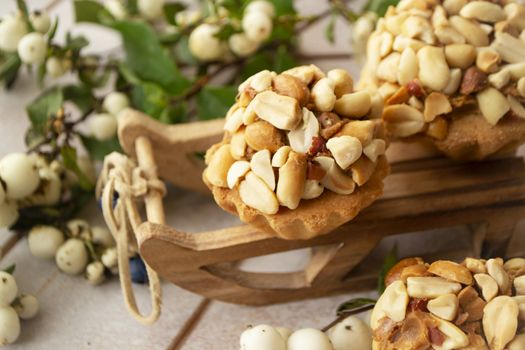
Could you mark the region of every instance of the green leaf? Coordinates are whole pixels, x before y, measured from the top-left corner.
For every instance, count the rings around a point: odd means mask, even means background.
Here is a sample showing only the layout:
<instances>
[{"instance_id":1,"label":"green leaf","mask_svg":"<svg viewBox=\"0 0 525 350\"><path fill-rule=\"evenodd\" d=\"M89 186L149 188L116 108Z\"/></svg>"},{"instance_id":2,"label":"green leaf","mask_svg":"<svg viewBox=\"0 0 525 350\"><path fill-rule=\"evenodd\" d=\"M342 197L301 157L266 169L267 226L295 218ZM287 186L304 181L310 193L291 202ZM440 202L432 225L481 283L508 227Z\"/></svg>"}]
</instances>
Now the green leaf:
<instances>
[{"instance_id":1,"label":"green leaf","mask_svg":"<svg viewBox=\"0 0 525 350\"><path fill-rule=\"evenodd\" d=\"M82 35L74 36L72 35L68 32L66 36L66 42L65 47L68 49L75 51L79 51L83 48L89 45L89 41Z\"/></svg>"},{"instance_id":2,"label":"green leaf","mask_svg":"<svg viewBox=\"0 0 525 350\"><path fill-rule=\"evenodd\" d=\"M132 105L155 119L159 119L163 111L167 107L169 100L169 96L160 86L153 83L143 82L133 86L131 94Z\"/></svg>"},{"instance_id":3,"label":"green leaf","mask_svg":"<svg viewBox=\"0 0 525 350\"><path fill-rule=\"evenodd\" d=\"M380 295L384 292L385 288L385 278L390 269L398 262L398 250L397 245L394 245L394 246L391 250L386 256L383 262L383 264L380 273L378 277L378 286L377 288Z\"/></svg>"},{"instance_id":4,"label":"green leaf","mask_svg":"<svg viewBox=\"0 0 525 350\"><path fill-rule=\"evenodd\" d=\"M383 17L390 6L396 6L399 2L399 0L369 0L369 1L365 6L365 11L369 11L374 12L380 17Z\"/></svg>"},{"instance_id":5,"label":"green leaf","mask_svg":"<svg viewBox=\"0 0 525 350\"><path fill-rule=\"evenodd\" d=\"M88 22L100 24L101 22L101 14L106 11L102 4L96 1L88 0L77 0L73 2L76 22Z\"/></svg>"},{"instance_id":6,"label":"green leaf","mask_svg":"<svg viewBox=\"0 0 525 350\"><path fill-rule=\"evenodd\" d=\"M178 62L194 65L198 65L199 61L193 56L189 48L188 38L187 36L183 36L177 43L175 50Z\"/></svg>"},{"instance_id":7,"label":"green leaf","mask_svg":"<svg viewBox=\"0 0 525 350\"><path fill-rule=\"evenodd\" d=\"M95 99L91 91L87 86L81 85L68 85L63 88L64 99L73 103L77 106L81 113L86 113L92 109Z\"/></svg>"},{"instance_id":8,"label":"green leaf","mask_svg":"<svg viewBox=\"0 0 525 350\"><path fill-rule=\"evenodd\" d=\"M221 118L225 116L229 108L233 105L237 91L237 87L231 86L220 87L218 86L205 86L198 95L197 97L198 115L199 119L204 120L216 118Z\"/></svg>"},{"instance_id":9,"label":"green leaf","mask_svg":"<svg viewBox=\"0 0 525 350\"><path fill-rule=\"evenodd\" d=\"M188 80L183 76L174 62L162 47L157 36L150 26L146 23L141 21L122 21L114 23L113 27L121 33L122 38L126 54L126 61L129 68L142 80L152 82L161 86L167 91L174 95L181 94L190 84Z\"/></svg>"},{"instance_id":10,"label":"green leaf","mask_svg":"<svg viewBox=\"0 0 525 350\"><path fill-rule=\"evenodd\" d=\"M180 123L188 121L187 107L185 103L182 103L175 106L169 106L164 109L159 116L158 120L164 123L169 124Z\"/></svg>"},{"instance_id":11,"label":"green leaf","mask_svg":"<svg viewBox=\"0 0 525 350\"><path fill-rule=\"evenodd\" d=\"M59 21L59 17L56 17L56 18L49 32L47 38L48 36L48 42L51 42L54 37L55 37L58 27Z\"/></svg>"},{"instance_id":12,"label":"green leaf","mask_svg":"<svg viewBox=\"0 0 525 350\"><path fill-rule=\"evenodd\" d=\"M295 9L293 0L269 0L274 4L276 12L276 16L288 15L292 15L298 13Z\"/></svg>"},{"instance_id":13,"label":"green leaf","mask_svg":"<svg viewBox=\"0 0 525 350\"><path fill-rule=\"evenodd\" d=\"M6 54L3 61L0 66L0 81L4 81L7 83L17 75L18 71L21 66L21 60L17 54Z\"/></svg>"},{"instance_id":14,"label":"green leaf","mask_svg":"<svg viewBox=\"0 0 525 350\"><path fill-rule=\"evenodd\" d=\"M116 137L111 139L102 141L97 139L85 136L81 136L82 143L86 149L94 159L99 160L103 160L105 156L112 152L116 151L118 152L122 152L118 139Z\"/></svg>"},{"instance_id":15,"label":"green leaf","mask_svg":"<svg viewBox=\"0 0 525 350\"><path fill-rule=\"evenodd\" d=\"M22 14L27 27L27 29L29 32L33 32L35 30L34 29L29 19L29 12L26 4L24 0L17 0L17 6L19 10Z\"/></svg>"},{"instance_id":16,"label":"green leaf","mask_svg":"<svg viewBox=\"0 0 525 350\"><path fill-rule=\"evenodd\" d=\"M294 56L290 52L289 48L284 45L278 46L274 60L273 70L277 72L281 72L289 69L294 67L298 65L298 63Z\"/></svg>"},{"instance_id":17,"label":"green leaf","mask_svg":"<svg viewBox=\"0 0 525 350\"><path fill-rule=\"evenodd\" d=\"M223 41L227 41L230 37L232 35L241 31L241 30L235 27L232 24L229 23L222 25L220 29L214 36L218 38L219 40Z\"/></svg>"},{"instance_id":18,"label":"green leaf","mask_svg":"<svg viewBox=\"0 0 525 350\"><path fill-rule=\"evenodd\" d=\"M88 191L92 190L94 187L94 185L89 179L82 171L78 165L77 160L77 154L76 149L70 146L65 146L61 148L61 154L63 162L65 168L70 170L74 172L77 176L79 181L79 185L83 190Z\"/></svg>"},{"instance_id":19,"label":"green leaf","mask_svg":"<svg viewBox=\"0 0 525 350\"><path fill-rule=\"evenodd\" d=\"M178 2L171 2L165 4L163 9L164 11L164 15L167 22L172 25L176 25L175 16L178 12L183 11L186 7L186 5L182 3Z\"/></svg>"},{"instance_id":20,"label":"green leaf","mask_svg":"<svg viewBox=\"0 0 525 350\"><path fill-rule=\"evenodd\" d=\"M24 137L24 141L27 148L32 148L45 140L45 138L42 134L42 133L36 131L31 127L27 129L27 130Z\"/></svg>"},{"instance_id":21,"label":"green leaf","mask_svg":"<svg viewBox=\"0 0 525 350\"><path fill-rule=\"evenodd\" d=\"M14 274L16 267L16 266L17 265L13 264L7 267L8 268L3 269L3 271L8 273L12 275Z\"/></svg>"},{"instance_id":22,"label":"green leaf","mask_svg":"<svg viewBox=\"0 0 525 350\"><path fill-rule=\"evenodd\" d=\"M35 100L26 107L26 110L35 132L44 133L47 122L52 115L56 114L58 110L62 107L64 101L63 90L59 87L53 87L42 94Z\"/></svg>"},{"instance_id":23,"label":"green leaf","mask_svg":"<svg viewBox=\"0 0 525 350\"><path fill-rule=\"evenodd\" d=\"M250 57L247 60L241 72L241 80L243 81L256 73L265 69L272 69L272 63L271 56L265 52L261 52Z\"/></svg>"},{"instance_id":24,"label":"green leaf","mask_svg":"<svg viewBox=\"0 0 525 350\"><path fill-rule=\"evenodd\" d=\"M377 301L377 300L366 298L356 298L349 300L339 305L337 309L337 316L340 316L344 314L356 311L362 308L367 306L374 305Z\"/></svg>"}]
</instances>

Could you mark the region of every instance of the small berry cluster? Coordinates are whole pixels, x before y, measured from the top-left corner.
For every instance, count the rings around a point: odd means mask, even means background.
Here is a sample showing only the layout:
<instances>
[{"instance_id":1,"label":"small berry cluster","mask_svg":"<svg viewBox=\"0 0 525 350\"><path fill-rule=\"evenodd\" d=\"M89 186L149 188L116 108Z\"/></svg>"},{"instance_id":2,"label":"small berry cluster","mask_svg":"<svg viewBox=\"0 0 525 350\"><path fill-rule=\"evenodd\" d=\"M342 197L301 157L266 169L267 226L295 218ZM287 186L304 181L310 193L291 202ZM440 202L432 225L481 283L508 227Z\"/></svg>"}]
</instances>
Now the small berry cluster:
<instances>
[{"instance_id":1,"label":"small berry cluster","mask_svg":"<svg viewBox=\"0 0 525 350\"><path fill-rule=\"evenodd\" d=\"M199 25L192 31L189 37L189 48L193 56L200 61L217 61L231 58L232 54L239 57L246 57L256 52L261 45L270 37L273 29L273 17L275 17L275 9L273 4L264 0L257 0L249 3L245 9L241 22L227 17L227 11L218 11L219 15L223 12L224 17L219 17L215 22L212 18L207 18L207 22ZM184 25L190 25L200 20L198 13L185 11L178 14L177 21ZM223 23L227 23L240 31L228 37L228 42L221 41L217 34L221 31Z\"/></svg>"},{"instance_id":2,"label":"small berry cluster","mask_svg":"<svg viewBox=\"0 0 525 350\"><path fill-rule=\"evenodd\" d=\"M25 320L35 317L39 309L39 302L35 296L28 294L19 294L17 283L13 275L5 271L0 271L0 346L10 344L14 342L18 339L21 330L20 319Z\"/></svg>"},{"instance_id":3,"label":"small berry cluster","mask_svg":"<svg viewBox=\"0 0 525 350\"><path fill-rule=\"evenodd\" d=\"M336 324L325 332L312 328L306 328L295 331L281 327L274 327L267 325L259 325L254 327L250 327L241 334L240 341L241 350L351 350L371 350L372 338L372 333L370 327L360 319L354 316L350 316Z\"/></svg>"},{"instance_id":4,"label":"small berry cluster","mask_svg":"<svg viewBox=\"0 0 525 350\"><path fill-rule=\"evenodd\" d=\"M114 239L107 228L98 226L90 226L85 220L75 219L67 222L65 229L61 230L52 226L36 226L31 229L28 236L29 251L36 257L44 259L54 259L59 269L66 274L73 275L84 273L87 280L92 284L96 285L102 283L107 275L118 273L117 258L117 253Z\"/></svg>"}]
</instances>

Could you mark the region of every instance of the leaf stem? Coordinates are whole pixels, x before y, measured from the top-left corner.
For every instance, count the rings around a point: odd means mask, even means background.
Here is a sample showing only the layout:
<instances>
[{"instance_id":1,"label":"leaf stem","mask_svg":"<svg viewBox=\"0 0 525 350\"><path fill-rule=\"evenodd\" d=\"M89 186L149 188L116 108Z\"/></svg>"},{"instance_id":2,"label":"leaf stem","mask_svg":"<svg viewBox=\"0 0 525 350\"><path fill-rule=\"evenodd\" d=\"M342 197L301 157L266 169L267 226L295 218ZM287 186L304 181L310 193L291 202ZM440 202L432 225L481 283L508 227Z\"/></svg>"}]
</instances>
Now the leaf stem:
<instances>
[{"instance_id":1,"label":"leaf stem","mask_svg":"<svg viewBox=\"0 0 525 350\"><path fill-rule=\"evenodd\" d=\"M333 321L329 324L321 329L324 332L341 322L345 319L353 315L354 315L373 309L374 305L376 304L371 304L356 309L350 310L346 312L343 313L339 316Z\"/></svg>"}]
</instances>

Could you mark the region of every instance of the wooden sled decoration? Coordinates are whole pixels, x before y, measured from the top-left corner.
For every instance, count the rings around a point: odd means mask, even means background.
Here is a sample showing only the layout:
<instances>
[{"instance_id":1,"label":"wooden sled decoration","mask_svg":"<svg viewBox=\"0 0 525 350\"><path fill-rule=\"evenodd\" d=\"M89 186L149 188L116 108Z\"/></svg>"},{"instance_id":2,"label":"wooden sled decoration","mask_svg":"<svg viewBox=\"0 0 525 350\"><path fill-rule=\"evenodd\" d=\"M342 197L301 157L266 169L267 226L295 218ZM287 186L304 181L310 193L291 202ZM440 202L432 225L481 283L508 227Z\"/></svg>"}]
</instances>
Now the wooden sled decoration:
<instances>
[{"instance_id":1,"label":"wooden sled decoration","mask_svg":"<svg viewBox=\"0 0 525 350\"><path fill-rule=\"evenodd\" d=\"M139 226L136 236L141 255L159 275L181 287L206 297L239 304L260 305L323 296L336 293L372 287L376 280L377 271L357 274L354 269L384 237L396 234L462 225L475 226L482 256L503 256L518 219L525 217L525 166L523 159L510 155L470 164L456 163L420 146L393 143L388 151L393 173L386 179L384 196L352 221L326 235L309 240L285 241L246 225L212 231L190 234L162 224L163 210L160 196L146 199L148 221ZM200 179L204 165L194 153L202 152L221 138L223 120L218 120L171 126L163 125L135 111L129 111L119 123L119 139L126 153L137 158L139 164L153 169L156 163L159 177L179 186L193 190L206 190ZM247 258L309 247L313 247L311 258L304 271L288 273L255 273L238 270L236 262Z\"/></svg>"}]
</instances>

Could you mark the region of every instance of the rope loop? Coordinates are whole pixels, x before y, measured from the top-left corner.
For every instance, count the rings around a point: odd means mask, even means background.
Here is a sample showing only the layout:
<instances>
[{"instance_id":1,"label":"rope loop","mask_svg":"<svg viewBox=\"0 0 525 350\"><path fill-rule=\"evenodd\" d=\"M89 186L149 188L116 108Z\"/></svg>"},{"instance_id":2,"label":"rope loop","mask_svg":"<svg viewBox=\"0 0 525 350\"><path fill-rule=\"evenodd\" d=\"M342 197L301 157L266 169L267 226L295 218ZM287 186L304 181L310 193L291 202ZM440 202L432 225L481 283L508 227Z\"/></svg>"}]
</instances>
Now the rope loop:
<instances>
[{"instance_id":1,"label":"rope loop","mask_svg":"<svg viewBox=\"0 0 525 350\"><path fill-rule=\"evenodd\" d=\"M156 178L148 178L148 172L141 168L132 160L126 156L119 153L114 152L105 157L103 168L97 183L96 196L100 199L104 218L117 244L118 263L120 282L126 306L129 312L142 324L151 325L159 318L161 305L161 291L160 280L156 272L145 262L148 277L152 308L149 315L145 316L139 311L131 282L131 277L129 263L129 253L137 250L135 231L142 222L137 206L137 200L142 199L152 191L157 191L163 195L167 192L163 182Z\"/></svg>"}]
</instances>

